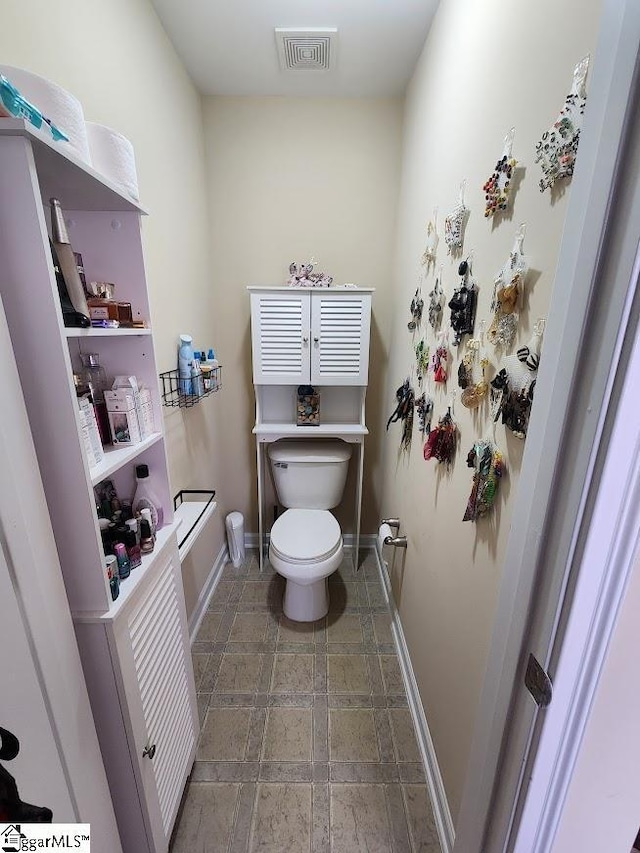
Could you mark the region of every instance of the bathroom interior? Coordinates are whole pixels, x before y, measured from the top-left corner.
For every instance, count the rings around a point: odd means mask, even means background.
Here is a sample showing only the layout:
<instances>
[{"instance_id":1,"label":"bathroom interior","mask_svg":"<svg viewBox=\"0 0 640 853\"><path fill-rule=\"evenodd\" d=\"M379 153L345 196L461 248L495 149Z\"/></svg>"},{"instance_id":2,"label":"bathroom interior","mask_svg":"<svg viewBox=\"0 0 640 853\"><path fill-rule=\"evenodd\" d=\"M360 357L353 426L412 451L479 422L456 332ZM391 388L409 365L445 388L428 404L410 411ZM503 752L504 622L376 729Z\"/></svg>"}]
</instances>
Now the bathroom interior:
<instances>
[{"instance_id":1,"label":"bathroom interior","mask_svg":"<svg viewBox=\"0 0 640 853\"><path fill-rule=\"evenodd\" d=\"M24 736L19 759L5 763L28 802L51 805L55 822L92 824L92 845L105 853L216 851L405 851L477 853L490 847L460 845L472 822L470 770L516 498L528 485L520 478L538 366L544 370L545 338L572 191L573 159L560 177L551 173L545 146L561 110L580 126L599 58L602 1L423 0L394 3L249 4L249 11L168 0L68 0L61 9L36 0L5 0L0 38L0 75L20 69L54 82L79 100L86 120L123 133L135 153L136 190L102 174L74 149L67 168L44 128L16 131L10 111L0 121L0 257L9 346L33 439L24 452L36 473L43 541L51 542L55 593L68 655L59 655L76 701L73 716L86 748L65 750L64 697L50 707L64 787L51 795L48 776L37 778ZM135 375L153 413L135 437L109 419L127 468L86 457L72 381L80 357L96 351L110 379ZM133 563L117 583L88 567L113 519L90 495L108 480L125 500L146 482L165 519L143 517L142 553L156 526L154 584ZM113 282L135 313L119 330L101 320L84 329L62 317L46 235L82 254L87 283ZM276 28L331 28L329 70L282 70ZM187 651L179 670L145 659L144 595L177 602L164 616ZM172 717L166 693L152 707L132 681L167 678L182 698ZM149 720L162 713L171 749L155 752ZM504 378L521 391L518 411L507 408ZM50 197L60 197L62 235L54 233ZM88 300L92 319L105 309L104 289ZM517 274L518 290L511 308L502 296ZM274 340L284 346L287 364L272 362ZM112 390L115 416L128 385Z\"/></svg>"}]
</instances>

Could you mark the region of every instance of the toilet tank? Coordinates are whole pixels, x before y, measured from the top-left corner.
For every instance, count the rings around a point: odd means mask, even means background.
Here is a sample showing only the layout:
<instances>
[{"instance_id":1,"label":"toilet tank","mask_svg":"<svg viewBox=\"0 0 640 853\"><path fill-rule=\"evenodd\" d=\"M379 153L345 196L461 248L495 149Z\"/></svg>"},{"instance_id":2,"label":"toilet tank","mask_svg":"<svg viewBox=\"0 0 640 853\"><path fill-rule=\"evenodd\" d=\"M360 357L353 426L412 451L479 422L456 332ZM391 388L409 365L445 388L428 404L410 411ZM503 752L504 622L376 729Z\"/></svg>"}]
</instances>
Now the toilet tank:
<instances>
[{"instance_id":1,"label":"toilet tank","mask_svg":"<svg viewBox=\"0 0 640 853\"><path fill-rule=\"evenodd\" d=\"M287 508L329 509L338 505L342 497L352 450L350 445L338 439L317 439L282 440L271 443L268 450L274 482L280 503Z\"/></svg>"}]
</instances>

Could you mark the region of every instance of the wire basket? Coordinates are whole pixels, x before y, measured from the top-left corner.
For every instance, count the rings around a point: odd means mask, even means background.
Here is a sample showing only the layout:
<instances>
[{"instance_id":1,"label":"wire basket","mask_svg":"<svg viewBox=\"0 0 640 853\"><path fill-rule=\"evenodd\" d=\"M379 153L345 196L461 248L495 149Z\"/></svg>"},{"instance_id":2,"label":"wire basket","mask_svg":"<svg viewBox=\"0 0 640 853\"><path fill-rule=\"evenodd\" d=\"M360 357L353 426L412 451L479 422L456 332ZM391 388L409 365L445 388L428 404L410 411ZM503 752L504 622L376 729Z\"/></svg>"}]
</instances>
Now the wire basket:
<instances>
[{"instance_id":1,"label":"wire basket","mask_svg":"<svg viewBox=\"0 0 640 853\"><path fill-rule=\"evenodd\" d=\"M222 365L213 368L208 375L203 374L187 379L180 377L177 369L164 372L160 374L162 400L164 406L187 408L195 406L202 400L220 390L222 386Z\"/></svg>"}]
</instances>

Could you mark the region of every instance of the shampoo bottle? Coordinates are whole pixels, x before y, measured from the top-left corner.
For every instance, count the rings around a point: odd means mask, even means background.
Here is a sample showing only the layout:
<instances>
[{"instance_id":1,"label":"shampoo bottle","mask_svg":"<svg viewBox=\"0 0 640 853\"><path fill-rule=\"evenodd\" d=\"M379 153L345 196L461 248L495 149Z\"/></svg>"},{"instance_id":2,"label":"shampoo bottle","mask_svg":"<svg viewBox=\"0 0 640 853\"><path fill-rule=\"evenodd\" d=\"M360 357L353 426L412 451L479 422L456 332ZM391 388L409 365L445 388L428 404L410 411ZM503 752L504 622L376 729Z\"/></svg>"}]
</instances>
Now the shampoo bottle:
<instances>
[{"instance_id":1,"label":"shampoo bottle","mask_svg":"<svg viewBox=\"0 0 640 853\"><path fill-rule=\"evenodd\" d=\"M58 199L50 198L52 229L52 240L55 248L58 261L69 295L75 311L86 317L90 317L84 290L72 246L71 246L62 210Z\"/></svg>"},{"instance_id":2,"label":"shampoo bottle","mask_svg":"<svg viewBox=\"0 0 640 853\"><path fill-rule=\"evenodd\" d=\"M203 379L200 368L200 358L201 354L199 351L195 351L191 367L191 372L192 392L194 396L202 396L203 392Z\"/></svg>"}]
</instances>

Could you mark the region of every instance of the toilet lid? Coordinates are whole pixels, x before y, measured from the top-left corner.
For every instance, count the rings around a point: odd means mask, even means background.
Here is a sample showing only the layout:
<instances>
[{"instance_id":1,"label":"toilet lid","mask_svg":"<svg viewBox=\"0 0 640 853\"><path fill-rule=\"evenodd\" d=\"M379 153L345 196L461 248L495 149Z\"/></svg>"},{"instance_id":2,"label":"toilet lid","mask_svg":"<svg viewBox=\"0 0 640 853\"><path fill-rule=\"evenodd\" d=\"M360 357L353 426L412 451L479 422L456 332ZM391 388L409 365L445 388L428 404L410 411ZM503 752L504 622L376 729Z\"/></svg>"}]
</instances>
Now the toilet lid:
<instances>
[{"instance_id":1,"label":"toilet lid","mask_svg":"<svg viewBox=\"0 0 640 853\"><path fill-rule=\"evenodd\" d=\"M286 510L276 521L271 529L270 546L276 555L289 562L319 562L329 558L339 549L342 543L340 526L334 516L327 510L319 510L294 508Z\"/></svg>"}]
</instances>

